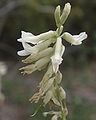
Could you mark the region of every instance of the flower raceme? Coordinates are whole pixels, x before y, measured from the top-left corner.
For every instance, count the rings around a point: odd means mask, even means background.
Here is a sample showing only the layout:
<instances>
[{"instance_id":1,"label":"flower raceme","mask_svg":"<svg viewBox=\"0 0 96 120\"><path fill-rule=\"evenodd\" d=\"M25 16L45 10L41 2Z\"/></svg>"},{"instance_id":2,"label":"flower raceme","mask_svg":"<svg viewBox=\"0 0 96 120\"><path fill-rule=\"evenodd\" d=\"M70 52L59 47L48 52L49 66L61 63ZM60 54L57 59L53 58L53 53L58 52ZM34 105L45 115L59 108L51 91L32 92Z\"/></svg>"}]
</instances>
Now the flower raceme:
<instances>
[{"instance_id":1,"label":"flower raceme","mask_svg":"<svg viewBox=\"0 0 96 120\"><path fill-rule=\"evenodd\" d=\"M20 56L27 56L22 62L27 64L28 65L21 68L20 67L21 73L26 74L30 74L35 71L38 70L42 70L47 67L48 67L48 69L43 78L39 84L39 91L33 95L30 99L31 102L35 101L34 102L36 103L41 99L44 104L45 105L51 102L54 105L59 108L58 111L54 111L44 112L44 116L46 116L49 114L53 115L52 119L50 120L57 120L58 118L62 118L60 119L64 120L66 119L67 112L67 109L65 104L66 94L64 90L60 85L62 79L62 75L59 69L60 64L62 63L63 59L62 57L65 51L65 47L62 43L63 39L64 40L68 42L72 45L79 45L83 43L81 42L87 38L87 36L86 32L82 32L78 35L71 35L70 33L66 32L62 33L63 31L63 25L67 19L71 11L71 7L70 3L66 3L63 10L61 12L60 5L56 7L54 14L56 24L57 28L56 31L51 30L47 32L37 35L36 36L31 33L22 31L21 34L21 38L16 40L19 42L21 42L24 49L16 53Z\"/></svg>"}]
</instances>

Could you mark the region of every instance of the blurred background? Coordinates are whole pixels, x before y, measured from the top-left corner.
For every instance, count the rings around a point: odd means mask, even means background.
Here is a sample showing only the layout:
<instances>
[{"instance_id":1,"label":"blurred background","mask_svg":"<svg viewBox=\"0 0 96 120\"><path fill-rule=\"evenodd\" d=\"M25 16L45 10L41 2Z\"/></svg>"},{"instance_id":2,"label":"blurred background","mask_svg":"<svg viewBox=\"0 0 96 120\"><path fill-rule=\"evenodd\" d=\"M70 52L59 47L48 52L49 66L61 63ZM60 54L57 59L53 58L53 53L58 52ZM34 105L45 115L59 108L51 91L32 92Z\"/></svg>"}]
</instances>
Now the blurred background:
<instances>
[{"instance_id":1,"label":"blurred background","mask_svg":"<svg viewBox=\"0 0 96 120\"><path fill-rule=\"evenodd\" d=\"M2 80L1 83L2 87L1 91L4 99L0 99L0 120L42 120L47 119L42 117L42 111L46 109L42 108L35 117L29 117L35 110L40 103L35 105L29 102L29 98L36 92L38 85L45 71L40 72L36 72L31 75L27 75L23 76L20 73L18 69L22 66L21 61L22 58L18 57L17 52L19 50L21 50L22 46L17 40L20 36L22 30L27 32L31 32L35 35L49 30L55 30L56 28L54 17L54 11L55 7L59 4L61 5L61 9L63 9L65 3L70 2L72 6L72 10L70 15L67 20L64 27L64 31L68 31L73 34L78 34L83 31L86 31L89 37L84 41L82 45L78 46L72 46L65 42L66 50L63 57L64 60L60 68L63 75L63 80L62 85L65 90L67 94L67 100L66 100L69 112L67 120L96 120L96 0L39 0L0 0L0 61L4 62L7 68L6 74L2 76ZM1 65L0 68L1 70Z\"/></svg>"}]
</instances>

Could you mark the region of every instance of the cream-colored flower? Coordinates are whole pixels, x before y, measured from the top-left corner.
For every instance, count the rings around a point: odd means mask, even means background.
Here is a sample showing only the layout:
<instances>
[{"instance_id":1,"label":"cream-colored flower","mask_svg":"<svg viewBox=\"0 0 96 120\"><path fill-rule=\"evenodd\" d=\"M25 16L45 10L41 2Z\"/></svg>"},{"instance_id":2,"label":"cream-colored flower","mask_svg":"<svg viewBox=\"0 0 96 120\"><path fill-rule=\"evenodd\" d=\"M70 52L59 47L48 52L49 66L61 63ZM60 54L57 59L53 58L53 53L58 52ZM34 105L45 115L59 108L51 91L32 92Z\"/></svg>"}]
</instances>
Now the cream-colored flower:
<instances>
[{"instance_id":1,"label":"cream-colored flower","mask_svg":"<svg viewBox=\"0 0 96 120\"><path fill-rule=\"evenodd\" d=\"M41 87L43 83L44 85L45 83L45 82L49 81L47 80L51 78L54 72L53 73L53 68L51 62L48 67L48 69L46 73L44 74L43 78L39 84Z\"/></svg>"},{"instance_id":2,"label":"cream-colored flower","mask_svg":"<svg viewBox=\"0 0 96 120\"><path fill-rule=\"evenodd\" d=\"M55 75L55 78L54 83L46 93L44 97L44 100L43 101L45 105L49 102L51 101L49 100L52 100L54 104L60 106L60 104L58 100L58 97L56 92L57 90L56 91L57 87L53 85L56 84L58 84L56 85L60 84L62 77L61 73L60 72L59 70ZM61 100L65 99L66 95L65 92L61 86L58 92L60 93L60 96ZM48 81L43 81L43 85L44 83L43 88L46 82L47 84L49 79L46 80Z\"/></svg>"},{"instance_id":3,"label":"cream-colored flower","mask_svg":"<svg viewBox=\"0 0 96 120\"><path fill-rule=\"evenodd\" d=\"M33 52L36 53L37 51L38 50L33 51L32 48L32 46L27 43L23 42L22 43L24 50L19 51L16 53L20 56L27 56L33 53Z\"/></svg>"},{"instance_id":4,"label":"cream-colored flower","mask_svg":"<svg viewBox=\"0 0 96 120\"><path fill-rule=\"evenodd\" d=\"M78 35L71 35L70 33L66 32L62 35L63 39L64 39L68 42L72 44L73 45L79 45L83 43L81 42L87 38L87 36L86 32L82 32Z\"/></svg>"},{"instance_id":5,"label":"cream-colored flower","mask_svg":"<svg viewBox=\"0 0 96 120\"><path fill-rule=\"evenodd\" d=\"M56 32L51 30L49 31L36 36L31 33L22 31L21 38L16 40L20 42L25 42L34 44L34 45L46 40L51 38L55 36L56 36Z\"/></svg>"},{"instance_id":6,"label":"cream-colored flower","mask_svg":"<svg viewBox=\"0 0 96 120\"><path fill-rule=\"evenodd\" d=\"M28 65L19 69L19 70L23 71L20 73L26 74L30 74L35 71L38 70L39 70L43 67L47 65L45 64L48 64L50 60L50 57L47 56L47 57L42 58L35 62L35 64Z\"/></svg>"},{"instance_id":7,"label":"cream-colored flower","mask_svg":"<svg viewBox=\"0 0 96 120\"><path fill-rule=\"evenodd\" d=\"M63 58L62 60L62 55L64 52L65 48L62 44L62 39L59 37L58 36L56 43L55 52L53 56L51 58L54 72L57 73L57 72L59 68L60 63L61 65Z\"/></svg>"},{"instance_id":8,"label":"cream-colored flower","mask_svg":"<svg viewBox=\"0 0 96 120\"><path fill-rule=\"evenodd\" d=\"M45 92L47 92L49 90L53 83L55 79L55 77L53 77L49 79L46 83L41 86L40 91L42 91L42 92L44 96Z\"/></svg>"},{"instance_id":9,"label":"cream-colored flower","mask_svg":"<svg viewBox=\"0 0 96 120\"><path fill-rule=\"evenodd\" d=\"M21 34L22 32L21 37L20 39L17 39L17 41L21 42L23 46L24 50L19 51L16 53L20 56L27 56L28 55L37 53L37 52L46 48L52 43L54 42L54 36L56 36L56 32L52 31L46 32L39 35L35 36L31 33L22 31ZM34 46L32 46L28 43L34 44L32 45L36 45Z\"/></svg>"},{"instance_id":10,"label":"cream-colored flower","mask_svg":"<svg viewBox=\"0 0 96 120\"><path fill-rule=\"evenodd\" d=\"M54 104L60 106L60 104L57 98L57 96L55 92L56 87L55 89L54 85L52 85L48 91L46 93L44 97L44 100L43 101L45 105L49 102L51 101L49 100L52 100Z\"/></svg>"},{"instance_id":11,"label":"cream-colored flower","mask_svg":"<svg viewBox=\"0 0 96 120\"><path fill-rule=\"evenodd\" d=\"M24 63L31 63L35 61L37 61L37 60L50 55L52 54L54 49L51 47L49 47L35 54L32 54L29 56L24 60L21 61Z\"/></svg>"},{"instance_id":12,"label":"cream-colored flower","mask_svg":"<svg viewBox=\"0 0 96 120\"><path fill-rule=\"evenodd\" d=\"M50 99L48 97L48 101L46 99L47 95L44 99L43 97L44 100L43 101L46 105L47 103L47 101L48 103L51 98L51 94L49 93L46 92L48 92L50 89L54 81L55 77L53 77L49 79L44 83L42 83L42 85L40 87L39 92L35 93L30 99L30 101L35 101L36 104L39 100L39 99L47 93L47 94L50 95Z\"/></svg>"},{"instance_id":13,"label":"cream-colored flower","mask_svg":"<svg viewBox=\"0 0 96 120\"><path fill-rule=\"evenodd\" d=\"M50 44L55 42L55 39L53 38L51 38L47 40L39 43L33 46L32 46L25 42L22 42L22 43L24 50L19 51L16 53L20 56L24 56L32 54L32 55L38 53L38 52L43 50L47 48L49 48L47 47L51 45Z\"/></svg>"},{"instance_id":14,"label":"cream-colored flower","mask_svg":"<svg viewBox=\"0 0 96 120\"><path fill-rule=\"evenodd\" d=\"M24 41L30 37L34 37L34 35L32 33L21 31L21 38L16 40L19 42L21 42L24 48L24 50L19 51L16 53L20 56L26 56L30 54L31 54L31 48L33 47ZM36 44L38 42L36 40L31 42L32 44Z\"/></svg>"},{"instance_id":15,"label":"cream-colored flower","mask_svg":"<svg viewBox=\"0 0 96 120\"><path fill-rule=\"evenodd\" d=\"M31 33L23 31L21 31L21 38L16 40L19 42L25 42L27 41L24 41L30 37L32 37L36 36ZM35 41L31 41L32 44L37 44L37 43L36 39Z\"/></svg>"}]
</instances>

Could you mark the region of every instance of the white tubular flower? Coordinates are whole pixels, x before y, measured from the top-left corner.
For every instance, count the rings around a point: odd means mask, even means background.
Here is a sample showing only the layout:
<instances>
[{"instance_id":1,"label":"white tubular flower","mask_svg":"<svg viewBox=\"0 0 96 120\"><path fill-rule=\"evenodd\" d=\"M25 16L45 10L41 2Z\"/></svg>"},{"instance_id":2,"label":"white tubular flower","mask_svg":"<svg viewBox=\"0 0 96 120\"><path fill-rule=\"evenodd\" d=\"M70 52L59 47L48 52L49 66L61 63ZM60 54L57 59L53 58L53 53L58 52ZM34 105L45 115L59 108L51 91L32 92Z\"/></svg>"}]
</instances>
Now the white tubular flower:
<instances>
[{"instance_id":1,"label":"white tubular flower","mask_svg":"<svg viewBox=\"0 0 96 120\"><path fill-rule=\"evenodd\" d=\"M21 42L23 46L24 50L19 51L16 53L20 56L25 56L36 53L41 50L45 49L46 48L53 42L55 41L53 40L54 38L52 37L56 36L56 32L52 31L51 31L44 33L43 33L39 35L35 36L31 33L22 31L21 38L16 40L20 42ZM32 47L32 46L27 43L30 43L34 45L36 45Z\"/></svg>"},{"instance_id":2,"label":"white tubular flower","mask_svg":"<svg viewBox=\"0 0 96 120\"><path fill-rule=\"evenodd\" d=\"M71 9L71 7L70 3L66 3L65 5L61 16L60 19L61 24L64 24L67 18L70 13Z\"/></svg>"},{"instance_id":3,"label":"white tubular flower","mask_svg":"<svg viewBox=\"0 0 96 120\"><path fill-rule=\"evenodd\" d=\"M32 46L25 42L22 42L22 43L24 50L19 51L16 53L20 56L26 56L31 54L35 54L38 53L38 52L43 50L47 48L50 44L55 42L55 41L54 37L53 39L49 39L40 43L39 43L36 45L32 47Z\"/></svg>"},{"instance_id":4,"label":"white tubular flower","mask_svg":"<svg viewBox=\"0 0 96 120\"><path fill-rule=\"evenodd\" d=\"M21 38L16 40L19 42L25 42L25 40L31 37L35 37L36 36L31 33L23 31L21 31ZM37 40L33 40L35 41L31 41L32 44L37 44Z\"/></svg>"},{"instance_id":5,"label":"white tubular flower","mask_svg":"<svg viewBox=\"0 0 96 120\"><path fill-rule=\"evenodd\" d=\"M87 38L87 36L86 32L82 32L78 35L71 35L70 33L66 32L62 35L63 39L64 39L68 42L72 44L73 45L79 45L83 43L81 42Z\"/></svg>"},{"instance_id":6,"label":"white tubular flower","mask_svg":"<svg viewBox=\"0 0 96 120\"><path fill-rule=\"evenodd\" d=\"M55 50L55 54L51 57L54 73L55 72L56 74L59 68L60 63L61 64L63 59L62 58L62 40L59 36L57 39ZM63 53L65 49L64 47L63 51Z\"/></svg>"},{"instance_id":7,"label":"white tubular flower","mask_svg":"<svg viewBox=\"0 0 96 120\"><path fill-rule=\"evenodd\" d=\"M23 42L22 43L24 50L19 51L16 53L20 56L27 56L33 53L33 52L36 53L37 51L36 49L35 52L32 50L32 46L27 43Z\"/></svg>"},{"instance_id":8,"label":"white tubular flower","mask_svg":"<svg viewBox=\"0 0 96 120\"><path fill-rule=\"evenodd\" d=\"M46 40L51 38L55 36L56 34L56 32L51 30L50 31L43 33L39 35L35 36L31 33L22 31L22 33L21 38L16 41L22 42L25 42L34 44L34 45Z\"/></svg>"},{"instance_id":9,"label":"white tubular flower","mask_svg":"<svg viewBox=\"0 0 96 120\"><path fill-rule=\"evenodd\" d=\"M34 35L32 33L21 31L21 38L16 40L19 42L22 42L22 44L24 48L24 50L19 51L16 53L20 56L26 56L30 54L31 54L32 49L31 51L32 46L25 42L25 39L28 39L30 37L34 37ZM31 42L32 44L36 44L38 42L36 40Z\"/></svg>"},{"instance_id":10,"label":"white tubular flower","mask_svg":"<svg viewBox=\"0 0 96 120\"><path fill-rule=\"evenodd\" d=\"M31 63L39 59L47 56L51 54L52 54L54 49L51 47L48 48L43 50L38 53L34 54L32 54L29 56L24 60L21 61L24 63Z\"/></svg>"},{"instance_id":11,"label":"white tubular flower","mask_svg":"<svg viewBox=\"0 0 96 120\"><path fill-rule=\"evenodd\" d=\"M50 59L50 57L45 57L43 58L42 58L39 60L35 62L35 64L28 65L19 69L19 70L23 71L20 73L26 74L30 74L35 71L38 70L43 67L47 64L49 63Z\"/></svg>"}]
</instances>

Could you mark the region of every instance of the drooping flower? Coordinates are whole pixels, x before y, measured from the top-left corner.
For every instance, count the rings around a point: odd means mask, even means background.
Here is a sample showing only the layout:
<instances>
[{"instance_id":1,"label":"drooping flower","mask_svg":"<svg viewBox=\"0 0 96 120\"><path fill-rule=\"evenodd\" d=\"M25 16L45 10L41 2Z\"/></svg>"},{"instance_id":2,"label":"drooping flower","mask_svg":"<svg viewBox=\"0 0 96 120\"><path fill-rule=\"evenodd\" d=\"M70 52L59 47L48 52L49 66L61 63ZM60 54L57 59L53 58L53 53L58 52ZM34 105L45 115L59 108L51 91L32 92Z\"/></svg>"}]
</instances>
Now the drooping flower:
<instances>
[{"instance_id":1,"label":"drooping flower","mask_svg":"<svg viewBox=\"0 0 96 120\"><path fill-rule=\"evenodd\" d=\"M62 36L64 40L65 40L73 45L79 45L83 43L81 42L87 38L87 36L86 32L82 32L78 35L71 35L70 33L66 32L64 32L64 34Z\"/></svg>"},{"instance_id":2,"label":"drooping flower","mask_svg":"<svg viewBox=\"0 0 96 120\"><path fill-rule=\"evenodd\" d=\"M47 57L42 58L36 61L35 64L31 64L26 66L19 69L19 70L23 71L20 73L26 74L30 74L35 71L37 70L41 70L42 68L42 67L46 66L49 62L50 61L50 57L47 56Z\"/></svg>"},{"instance_id":3,"label":"drooping flower","mask_svg":"<svg viewBox=\"0 0 96 120\"><path fill-rule=\"evenodd\" d=\"M53 52L54 48L50 47L48 48L47 48L35 54L32 54L25 59L21 61L24 63L31 63L38 60L38 59L51 55Z\"/></svg>"},{"instance_id":4,"label":"drooping flower","mask_svg":"<svg viewBox=\"0 0 96 120\"><path fill-rule=\"evenodd\" d=\"M62 44L62 39L59 37L58 37L56 42L55 51L54 55L51 57L53 68L53 69L56 74L59 68L60 63L61 65L63 58L62 60L62 56L64 52L65 48Z\"/></svg>"},{"instance_id":5,"label":"drooping flower","mask_svg":"<svg viewBox=\"0 0 96 120\"><path fill-rule=\"evenodd\" d=\"M26 56L32 54L34 54L46 48L52 43L54 43L54 36L56 36L56 32L52 31L51 31L44 33L43 33L39 35L35 36L31 33L22 31L21 38L16 40L20 42L21 42L23 46L24 50L19 51L16 53L20 56ZM35 46L31 46L29 43L33 44Z\"/></svg>"},{"instance_id":6,"label":"drooping flower","mask_svg":"<svg viewBox=\"0 0 96 120\"><path fill-rule=\"evenodd\" d=\"M50 30L50 31L40 34L36 36L31 33L27 32L21 31L21 38L16 40L19 42L23 42L32 43L34 45L46 40L53 37L55 35L56 35L55 31Z\"/></svg>"}]
</instances>

